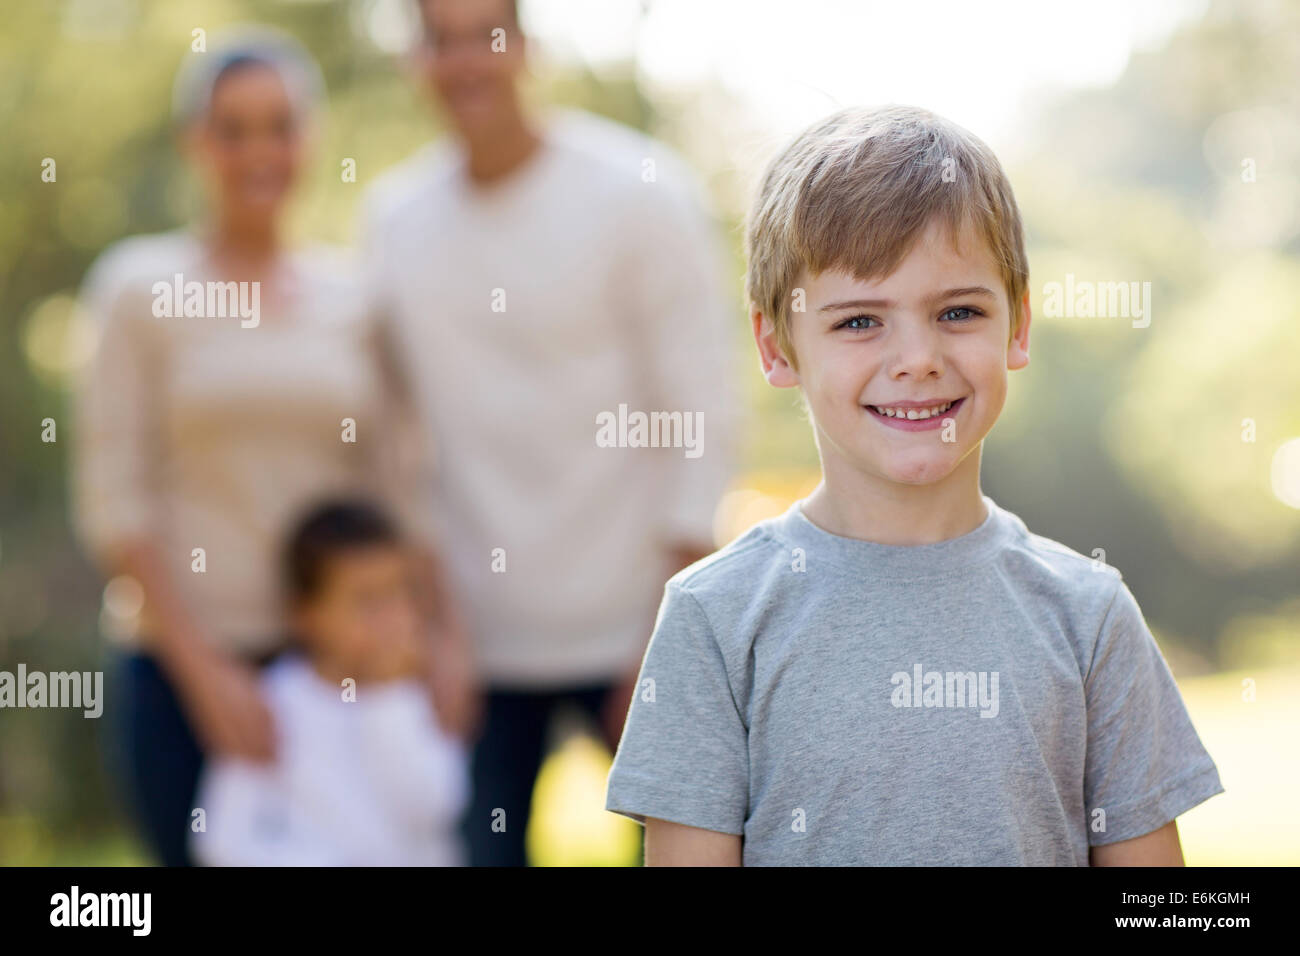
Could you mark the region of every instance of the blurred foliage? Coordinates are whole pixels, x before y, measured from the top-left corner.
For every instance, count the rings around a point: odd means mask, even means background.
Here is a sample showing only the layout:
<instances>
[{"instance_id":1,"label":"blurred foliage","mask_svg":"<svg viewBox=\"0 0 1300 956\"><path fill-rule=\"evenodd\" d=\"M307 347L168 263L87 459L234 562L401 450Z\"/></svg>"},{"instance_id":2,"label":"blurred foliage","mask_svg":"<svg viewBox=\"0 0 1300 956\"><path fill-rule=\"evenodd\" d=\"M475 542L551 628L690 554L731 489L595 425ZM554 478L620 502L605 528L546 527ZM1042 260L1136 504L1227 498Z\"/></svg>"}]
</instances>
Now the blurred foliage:
<instances>
[{"instance_id":1,"label":"blurred foliage","mask_svg":"<svg viewBox=\"0 0 1300 956\"><path fill-rule=\"evenodd\" d=\"M1013 375L1008 407L984 449L984 489L1041 533L1089 555L1097 548L1124 574L1179 673L1296 661L1300 512L1279 502L1270 487L1270 461L1280 443L1300 434L1300 122L1300 7L1291 2L1216 2L1157 49L1137 53L1111 88L1071 92L1023 119L1023 143L1010 169L1030 238L1034 317L1031 366ZM66 514L67 384L86 345L72 302L93 256L122 236L173 228L197 211L196 194L175 151L168 117L172 79L198 25L210 32L240 20L274 23L300 38L319 59L330 91L330 112L319 131L318 157L295 213L298 234L346 242L365 183L437 133L436 123L392 56L370 40L375 0L53 0L7 5L0 40L0 517L0 669L68 670L102 667L97 625L100 583L74 546ZM741 303L740 227L746 192L770 142L757 146L762 120L720 88L651 97L628 65L589 70L548 66L535 77L533 97L584 106L664 137L697 166L728 236L736 301L736 354L752 404L745 476L729 499L719 526L727 530L781 508L815 481L816 453L796 394L768 388L757 373ZM79 861L125 857L96 736L74 711L0 712L0 862L70 860L54 835L86 848ZM1042 315L1042 286L1068 274L1087 281L1150 281L1155 305L1151 327L1139 330L1123 319L1055 319ZM340 183L339 162L356 159L358 183ZM39 440L46 416L58 422L57 443ZM42 160L57 161L57 183L41 182ZM1244 419L1255 422L1255 442L1242 441ZM548 793L580 785L547 778ZM591 780L591 754L573 757Z\"/></svg>"},{"instance_id":2,"label":"blurred foliage","mask_svg":"<svg viewBox=\"0 0 1300 956\"><path fill-rule=\"evenodd\" d=\"M1288 624L1291 641L1270 644L1272 663L1300 662L1300 617L1286 601L1300 585L1300 512L1277 499L1271 467L1279 446L1300 434L1300 138L1300 6L1268 0L1211 3L1202 19L1177 31L1160 49L1135 52L1122 76L1109 88L1071 93L1028 120L1022 161L1010 171L1028 227L1035 317L1031 367L1013 377L1011 408L986 445L986 486L996 498L1001 493L1034 529L1088 554L1097 547L1123 572L1156 629L1211 665L1221 665L1220 639L1241 617L1265 613ZM1069 273L1079 280L1151 282L1153 304L1151 326L1135 329L1127 319L1048 318L1042 315L1042 286ZM1298 478L1293 472L1285 479L1294 495Z\"/></svg>"}]
</instances>

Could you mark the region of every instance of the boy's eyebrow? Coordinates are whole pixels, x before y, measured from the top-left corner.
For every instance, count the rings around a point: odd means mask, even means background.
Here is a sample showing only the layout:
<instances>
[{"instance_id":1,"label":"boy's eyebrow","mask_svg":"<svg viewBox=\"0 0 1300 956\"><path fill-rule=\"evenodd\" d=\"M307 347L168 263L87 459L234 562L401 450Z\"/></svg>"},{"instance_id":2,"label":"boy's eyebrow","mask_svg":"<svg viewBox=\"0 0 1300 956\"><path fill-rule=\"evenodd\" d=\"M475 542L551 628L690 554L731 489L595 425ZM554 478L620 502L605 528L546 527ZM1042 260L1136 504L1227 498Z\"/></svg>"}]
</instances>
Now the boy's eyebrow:
<instances>
[{"instance_id":1,"label":"boy's eyebrow","mask_svg":"<svg viewBox=\"0 0 1300 956\"><path fill-rule=\"evenodd\" d=\"M852 308L889 308L896 305L895 300L885 299L854 299L830 303L819 308L817 312L826 312ZM996 294L985 286L970 286L946 290L929 297L927 301L931 303L968 295L982 295L996 299Z\"/></svg>"}]
</instances>

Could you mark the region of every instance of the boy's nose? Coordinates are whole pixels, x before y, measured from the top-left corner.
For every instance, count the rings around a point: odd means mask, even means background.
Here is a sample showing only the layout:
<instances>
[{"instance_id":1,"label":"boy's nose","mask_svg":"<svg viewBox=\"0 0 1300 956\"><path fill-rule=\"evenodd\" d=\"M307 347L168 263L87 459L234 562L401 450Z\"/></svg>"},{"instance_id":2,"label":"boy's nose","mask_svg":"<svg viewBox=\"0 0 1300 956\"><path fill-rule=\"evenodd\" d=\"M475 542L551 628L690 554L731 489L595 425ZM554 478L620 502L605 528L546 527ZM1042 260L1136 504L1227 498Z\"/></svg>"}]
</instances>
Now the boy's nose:
<instances>
[{"instance_id":1,"label":"boy's nose","mask_svg":"<svg viewBox=\"0 0 1300 956\"><path fill-rule=\"evenodd\" d=\"M918 378L943 370L943 359L940 338L937 330L933 329L928 322L906 322L895 325L890 344L891 348L887 365L891 377L906 375Z\"/></svg>"}]
</instances>

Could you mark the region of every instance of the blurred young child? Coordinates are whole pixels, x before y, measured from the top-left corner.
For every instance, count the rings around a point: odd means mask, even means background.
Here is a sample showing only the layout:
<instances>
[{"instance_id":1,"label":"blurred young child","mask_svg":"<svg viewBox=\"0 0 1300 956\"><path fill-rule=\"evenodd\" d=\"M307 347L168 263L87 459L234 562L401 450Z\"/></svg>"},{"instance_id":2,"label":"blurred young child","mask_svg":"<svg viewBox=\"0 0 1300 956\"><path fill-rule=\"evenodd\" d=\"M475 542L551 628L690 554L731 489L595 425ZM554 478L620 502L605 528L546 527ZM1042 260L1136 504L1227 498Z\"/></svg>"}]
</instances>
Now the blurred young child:
<instances>
[{"instance_id":1,"label":"blurred young child","mask_svg":"<svg viewBox=\"0 0 1300 956\"><path fill-rule=\"evenodd\" d=\"M296 648L266 669L262 686L275 721L277 755L270 765L219 757L205 766L195 805L204 811L203 829L190 835L194 857L204 865L458 865L462 863L457 824L467 798L467 758L461 745L438 728L427 683L419 679L428 662L405 552L398 534L384 516L366 504L343 502L316 509L296 530L285 553L286 579Z\"/></svg>"}]
</instances>

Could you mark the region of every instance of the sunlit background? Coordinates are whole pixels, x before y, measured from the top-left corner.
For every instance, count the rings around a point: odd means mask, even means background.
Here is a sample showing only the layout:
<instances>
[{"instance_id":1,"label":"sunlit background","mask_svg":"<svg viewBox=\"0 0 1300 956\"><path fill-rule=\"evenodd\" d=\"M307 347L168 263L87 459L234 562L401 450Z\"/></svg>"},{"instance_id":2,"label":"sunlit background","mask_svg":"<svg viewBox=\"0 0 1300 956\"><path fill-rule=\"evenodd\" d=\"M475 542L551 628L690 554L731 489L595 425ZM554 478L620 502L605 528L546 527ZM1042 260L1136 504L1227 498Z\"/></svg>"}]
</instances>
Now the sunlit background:
<instances>
[{"instance_id":1,"label":"sunlit background","mask_svg":"<svg viewBox=\"0 0 1300 956\"><path fill-rule=\"evenodd\" d=\"M838 106L889 101L926 105L983 136L1007 165L1027 225L1034 315L1031 366L1013 375L1008 408L985 447L984 490L1037 531L1118 567L1142 605L1228 791L1179 820L1191 864L1300 864L1300 422L1300 5L1293 2L887 3L819 0L522 0L524 27L532 32L535 99L583 106L658 135L684 154L707 185L733 252L737 353L752 403L744 467L717 514L719 542L808 492L817 479L809 427L791 393L766 388L748 348L742 303L739 230L746 199L762 163L783 137ZM173 228L189 216L197 195L174 151L167 119L172 78L194 30L250 20L277 24L299 37L322 62L331 97L315 170L296 211L301 236L349 242L357 202L367 182L437 133L436 121L403 72L416 12L410 0L70 0L7 6L0 38L0 422L0 669L93 670L101 658L101 617L116 601L76 549L67 524L66 441L41 442L41 419L68 420L68 385L91 345L73 298L88 263L121 236ZM133 863L146 859L121 819L98 754L95 725L72 711L0 710L0 863ZM543 864L633 862L640 829L601 810L609 755L570 727L540 778L529 846ZM1149 328L1118 318L1054 318L1043 314L1044 285L1067 279L1151 283L1153 308ZM340 158L357 159L358 183L340 183ZM58 183L40 181L42 158L58 157Z\"/></svg>"}]
</instances>

